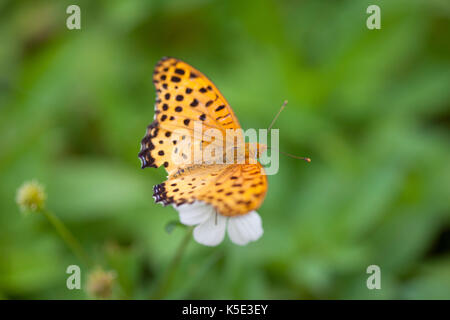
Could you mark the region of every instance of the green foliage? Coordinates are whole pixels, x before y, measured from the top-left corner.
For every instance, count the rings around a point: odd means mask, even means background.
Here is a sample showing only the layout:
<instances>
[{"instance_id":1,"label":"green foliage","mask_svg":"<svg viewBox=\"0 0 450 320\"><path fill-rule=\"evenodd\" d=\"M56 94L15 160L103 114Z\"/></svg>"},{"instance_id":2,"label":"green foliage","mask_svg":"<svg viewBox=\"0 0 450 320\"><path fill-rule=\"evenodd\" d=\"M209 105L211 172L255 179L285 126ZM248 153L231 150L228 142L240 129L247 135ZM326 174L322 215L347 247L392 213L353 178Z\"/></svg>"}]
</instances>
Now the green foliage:
<instances>
[{"instance_id":1,"label":"green foliage","mask_svg":"<svg viewBox=\"0 0 450 320\"><path fill-rule=\"evenodd\" d=\"M95 263L117 273L117 298L149 298L184 235L184 228L172 228L170 235L164 227L178 217L174 209L153 204L152 186L164 179L163 168L141 170L137 154L146 126L152 121L155 90L151 82L152 67L163 56L175 56L188 62L210 76L230 102L244 128L266 128L285 98L290 103L277 122L283 151L311 157L312 164L281 156L279 174L269 177L269 193L260 211L266 233L259 241L243 248L226 242L216 249L191 242L166 298L221 299L311 299L450 298L449 226L450 222L450 159L449 138L450 66L449 27L450 7L446 1L368 0L252 1L165 1L81 1L82 30L67 30L65 23L67 6L73 2L65 1L7 1L0 4L0 224L0 298L61 299L87 298L85 291L66 290L66 266L82 263L71 253L42 215L21 216L15 202L16 189L26 180L36 179L46 186L47 205L74 233ZM378 3L382 13L382 30L366 29L366 7ZM366 268L373 263L382 267L382 290L368 290ZM83 286L87 278L87 266L82 266Z\"/></svg>"}]
</instances>

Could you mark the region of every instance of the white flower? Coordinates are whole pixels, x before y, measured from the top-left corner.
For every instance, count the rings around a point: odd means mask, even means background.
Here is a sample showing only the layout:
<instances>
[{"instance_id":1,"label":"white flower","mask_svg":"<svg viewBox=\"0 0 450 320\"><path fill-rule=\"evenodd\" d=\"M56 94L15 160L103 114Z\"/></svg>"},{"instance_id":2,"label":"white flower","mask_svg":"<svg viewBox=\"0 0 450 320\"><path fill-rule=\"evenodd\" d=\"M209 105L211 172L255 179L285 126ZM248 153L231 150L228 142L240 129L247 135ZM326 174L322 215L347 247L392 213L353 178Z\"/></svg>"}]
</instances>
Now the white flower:
<instances>
[{"instance_id":1,"label":"white flower","mask_svg":"<svg viewBox=\"0 0 450 320\"><path fill-rule=\"evenodd\" d=\"M195 240L199 243L208 246L215 246L221 243L225 236L226 229L232 242L239 245L245 245L252 241L258 240L263 235L262 221L260 216L256 211L252 211L244 215L240 215L231 217L227 217L217 213L213 206L200 201L197 201L191 204L185 204L175 207L179 214L181 223L191 226L196 225L193 234Z\"/></svg>"}]
</instances>

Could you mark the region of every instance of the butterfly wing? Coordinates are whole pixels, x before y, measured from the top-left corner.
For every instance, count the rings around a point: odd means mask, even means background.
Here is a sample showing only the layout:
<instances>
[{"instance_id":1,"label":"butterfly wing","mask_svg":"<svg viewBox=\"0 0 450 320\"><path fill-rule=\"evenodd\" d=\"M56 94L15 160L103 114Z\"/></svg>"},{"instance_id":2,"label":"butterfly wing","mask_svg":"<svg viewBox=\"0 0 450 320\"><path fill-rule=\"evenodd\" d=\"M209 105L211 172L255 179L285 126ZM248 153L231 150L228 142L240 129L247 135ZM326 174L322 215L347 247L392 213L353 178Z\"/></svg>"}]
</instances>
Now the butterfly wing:
<instances>
[{"instance_id":1,"label":"butterfly wing","mask_svg":"<svg viewBox=\"0 0 450 320\"><path fill-rule=\"evenodd\" d=\"M192 203L197 200L210 204L222 215L229 216L242 215L259 208L263 201L268 187L267 178L260 163L255 164L212 165L204 167L200 167L175 178L170 178L165 182L154 187L154 197L157 203L161 203L164 205L172 204L179 205L186 203Z\"/></svg>"},{"instance_id":2,"label":"butterfly wing","mask_svg":"<svg viewBox=\"0 0 450 320\"><path fill-rule=\"evenodd\" d=\"M157 94L155 106L155 117L153 122L148 126L146 134L141 143L141 150L139 154L143 168L164 166L169 174L179 167L171 159L173 152L178 150L180 142L186 134L178 133L179 129L186 129L187 135L194 136L194 122L200 120L205 130L213 128L220 130L225 137L226 129L240 129L239 123L230 106L223 96L213 83L202 73L186 63L174 58L163 58L156 65L153 76L153 82L156 88ZM205 141L205 146L213 142Z\"/></svg>"}]
</instances>

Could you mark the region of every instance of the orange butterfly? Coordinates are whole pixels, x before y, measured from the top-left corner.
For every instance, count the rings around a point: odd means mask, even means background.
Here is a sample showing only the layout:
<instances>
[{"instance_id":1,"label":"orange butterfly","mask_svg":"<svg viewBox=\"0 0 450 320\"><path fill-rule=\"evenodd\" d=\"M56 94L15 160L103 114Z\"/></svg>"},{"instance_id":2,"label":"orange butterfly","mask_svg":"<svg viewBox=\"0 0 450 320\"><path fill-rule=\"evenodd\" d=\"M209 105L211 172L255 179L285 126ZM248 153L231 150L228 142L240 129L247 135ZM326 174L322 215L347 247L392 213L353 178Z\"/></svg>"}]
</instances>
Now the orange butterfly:
<instances>
[{"instance_id":1,"label":"orange butterfly","mask_svg":"<svg viewBox=\"0 0 450 320\"><path fill-rule=\"evenodd\" d=\"M178 163L172 159L176 155L191 159L196 147L204 150L209 147L223 146L225 142L206 138L205 135L196 136L196 122L200 122L206 130L213 129L218 130L225 136L228 129L238 130L242 128L228 103L216 87L205 75L186 63L174 58L163 58L157 63L153 75L153 80L157 93L154 121L148 126L146 134L141 143L141 150L139 154L143 168L164 166L168 174L168 180L154 187L154 197L157 203L165 205L172 204L179 211L181 223L198 226L194 229L194 238L200 243L207 245L218 245L223 239L227 228L231 241L242 245L259 238L263 232L261 219L255 210L261 206L267 191L267 178L261 164L256 160L266 149L265 145L243 143L242 137L238 136L238 144L244 147L244 161L229 164L211 161L207 158L195 163L189 162ZM211 157L223 157L213 152ZM193 141L183 148L186 140ZM231 150L224 148L224 154Z\"/></svg>"}]
</instances>

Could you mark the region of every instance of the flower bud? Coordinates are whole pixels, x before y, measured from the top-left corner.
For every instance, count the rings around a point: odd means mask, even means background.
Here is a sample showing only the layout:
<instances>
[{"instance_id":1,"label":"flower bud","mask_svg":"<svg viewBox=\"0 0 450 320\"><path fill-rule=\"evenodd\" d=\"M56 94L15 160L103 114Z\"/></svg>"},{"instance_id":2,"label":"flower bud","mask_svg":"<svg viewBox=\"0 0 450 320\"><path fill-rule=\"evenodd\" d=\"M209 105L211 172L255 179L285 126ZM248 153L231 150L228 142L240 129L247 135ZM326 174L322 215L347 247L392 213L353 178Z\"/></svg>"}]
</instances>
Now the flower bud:
<instances>
[{"instance_id":1,"label":"flower bud","mask_svg":"<svg viewBox=\"0 0 450 320\"><path fill-rule=\"evenodd\" d=\"M16 201L22 211L26 212L27 211L36 212L40 211L45 207L45 203L47 196L42 185L37 182L38 181L32 180L34 181L29 181L24 183L18 190L16 196Z\"/></svg>"},{"instance_id":2,"label":"flower bud","mask_svg":"<svg viewBox=\"0 0 450 320\"><path fill-rule=\"evenodd\" d=\"M89 296L95 299L109 299L112 295L114 282L116 277L115 272L111 271L105 271L101 268L97 268L88 275L87 284L86 289Z\"/></svg>"}]
</instances>

